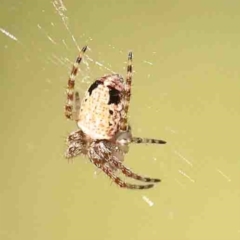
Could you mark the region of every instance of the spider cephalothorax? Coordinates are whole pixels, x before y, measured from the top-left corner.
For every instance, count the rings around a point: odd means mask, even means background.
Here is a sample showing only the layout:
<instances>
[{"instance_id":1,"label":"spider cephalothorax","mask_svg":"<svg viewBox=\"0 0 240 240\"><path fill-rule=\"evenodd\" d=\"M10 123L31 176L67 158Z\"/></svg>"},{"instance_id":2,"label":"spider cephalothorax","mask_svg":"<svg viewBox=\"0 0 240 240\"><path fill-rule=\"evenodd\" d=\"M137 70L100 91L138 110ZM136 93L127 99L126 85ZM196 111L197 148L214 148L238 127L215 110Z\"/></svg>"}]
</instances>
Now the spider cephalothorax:
<instances>
[{"instance_id":1,"label":"spider cephalothorax","mask_svg":"<svg viewBox=\"0 0 240 240\"><path fill-rule=\"evenodd\" d=\"M85 46L80 53L79 56L74 64L68 81L67 92L67 102L65 108L65 116L69 119L76 121L79 129L71 133L67 139L68 148L65 155L69 159L82 154L86 156L99 168L104 172L117 184L121 187L132 189L147 189L153 187L155 183L160 182L160 179L155 179L141 176L134 173L123 165L124 156L128 151L128 145L131 143L153 143L162 144L167 143L163 140L142 138L132 136L131 129L128 123L127 118L131 94L132 70L132 53L130 52L128 56L127 74L125 82L120 74L113 74L102 77L93 82L85 94L84 98L80 105L80 100L78 92L74 90L75 80L82 57L87 48ZM121 180L115 173L120 170L126 176L134 179L150 183L143 185L139 185L127 183Z\"/></svg>"}]
</instances>

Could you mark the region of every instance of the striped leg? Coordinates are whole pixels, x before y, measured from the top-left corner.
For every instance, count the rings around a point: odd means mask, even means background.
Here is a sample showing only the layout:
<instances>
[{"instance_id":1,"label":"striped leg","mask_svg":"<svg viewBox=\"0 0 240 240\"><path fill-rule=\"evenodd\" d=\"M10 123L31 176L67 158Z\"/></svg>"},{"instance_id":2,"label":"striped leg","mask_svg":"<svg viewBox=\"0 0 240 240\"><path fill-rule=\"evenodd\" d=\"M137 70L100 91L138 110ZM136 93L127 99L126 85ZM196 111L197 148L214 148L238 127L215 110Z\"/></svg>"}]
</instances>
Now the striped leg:
<instances>
[{"instance_id":1,"label":"striped leg","mask_svg":"<svg viewBox=\"0 0 240 240\"><path fill-rule=\"evenodd\" d=\"M122 188L135 189L148 189L153 187L154 185L155 184L139 185L127 183L123 181L113 173L112 169L106 164L101 160L95 159L91 159L91 161L107 175L119 186Z\"/></svg>"},{"instance_id":2,"label":"striped leg","mask_svg":"<svg viewBox=\"0 0 240 240\"><path fill-rule=\"evenodd\" d=\"M86 154L86 145L85 134L81 131L83 130L78 130L70 133L70 134L67 138L66 142L68 146L68 148L66 152L65 153L65 157L70 161L72 158L77 156L81 154Z\"/></svg>"},{"instance_id":3,"label":"striped leg","mask_svg":"<svg viewBox=\"0 0 240 240\"><path fill-rule=\"evenodd\" d=\"M131 142L141 144L139 143L152 144L166 144L166 141L158 139L144 138L136 137L132 137Z\"/></svg>"},{"instance_id":4,"label":"striped leg","mask_svg":"<svg viewBox=\"0 0 240 240\"><path fill-rule=\"evenodd\" d=\"M79 65L82 59L84 53L87 49L87 46L86 46L84 47L83 47L77 59L72 68L72 69L68 82L67 91L67 99L65 107L65 115L68 119L75 120L75 118L73 112L73 107L74 93L75 79L78 71Z\"/></svg>"},{"instance_id":5,"label":"striped leg","mask_svg":"<svg viewBox=\"0 0 240 240\"><path fill-rule=\"evenodd\" d=\"M79 115L80 107L81 106L79 93L77 90L75 93L75 112L77 117Z\"/></svg>"},{"instance_id":6,"label":"striped leg","mask_svg":"<svg viewBox=\"0 0 240 240\"><path fill-rule=\"evenodd\" d=\"M156 179L147 177L144 177L134 173L129 169L124 166L121 162L113 159L113 165L118 169L121 171L122 171L122 173L128 177L141 181L146 182L157 183L161 181L160 179Z\"/></svg>"},{"instance_id":7,"label":"striped leg","mask_svg":"<svg viewBox=\"0 0 240 240\"><path fill-rule=\"evenodd\" d=\"M127 73L125 85L125 103L124 108L123 115L121 119L120 126L120 130L123 131L127 131L128 129L127 116L129 108L131 95L132 76L132 56L133 56L132 52L129 52L128 57Z\"/></svg>"}]
</instances>

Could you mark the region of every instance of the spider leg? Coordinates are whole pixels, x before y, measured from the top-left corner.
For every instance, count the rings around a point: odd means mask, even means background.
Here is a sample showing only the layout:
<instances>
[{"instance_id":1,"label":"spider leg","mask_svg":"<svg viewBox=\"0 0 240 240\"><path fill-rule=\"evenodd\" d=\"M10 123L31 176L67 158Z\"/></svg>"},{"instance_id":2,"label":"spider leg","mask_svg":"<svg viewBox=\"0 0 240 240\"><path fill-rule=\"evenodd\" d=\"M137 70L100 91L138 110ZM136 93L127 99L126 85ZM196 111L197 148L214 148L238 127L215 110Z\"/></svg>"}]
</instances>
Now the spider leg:
<instances>
[{"instance_id":1,"label":"spider leg","mask_svg":"<svg viewBox=\"0 0 240 240\"><path fill-rule=\"evenodd\" d=\"M132 137L131 142L141 144L139 143L154 144L166 144L166 141L158 139L144 138L136 137Z\"/></svg>"},{"instance_id":2,"label":"spider leg","mask_svg":"<svg viewBox=\"0 0 240 240\"><path fill-rule=\"evenodd\" d=\"M75 119L75 115L73 113L73 106L74 92L75 80L79 67L79 65L82 59L84 53L87 49L87 46L86 46L82 48L81 52L80 52L78 57L73 65L70 76L69 75L67 90L66 89L67 95L67 100L65 106L65 114L66 118L73 120L77 120Z\"/></svg>"},{"instance_id":3,"label":"spider leg","mask_svg":"<svg viewBox=\"0 0 240 240\"><path fill-rule=\"evenodd\" d=\"M121 162L115 159L112 159L112 162L114 166L118 169L122 171L122 173L128 177L141 181L145 182L149 182L156 183L161 181L160 179L156 179L147 177L143 177L139 175L134 173L129 169L124 166Z\"/></svg>"},{"instance_id":4,"label":"spider leg","mask_svg":"<svg viewBox=\"0 0 240 240\"><path fill-rule=\"evenodd\" d=\"M71 132L67 138L66 143L67 141L68 146L69 145L74 142L81 141L85 138L85 135L81 129L78 129L78 130Z\"/></svg>"},{"instance_id":5,"label":"spider leg","mask_svg":"<svg viewBox=\"0 0 240 240\"><path fill-rule=\"evenodd\" d=\"M125 87L125 93L124 99L125 97L125 102L123 111L123 115L120 121L120 130L122 131L126 131L128 130L127 117L128 112L129 108L130 100L131 96L131 92L132 76L132 56L133 56L132 52L129 52L128 56L127 73Z\"/></svg>"},{"instance_id":6,"label":"spider leg","mask_svg":"<svg viewBox=\"0 0 240 240\"><path fill-rule=\"evenodd\" d=\"M96 159L91 159L91 161L107 175L119 186L122 188L135 189L148 189L153 187L154 185L155 184L139 185L127 183L123 181L113 173L112 169L103 161Z\"/></svg>"},{"instance_id":7,"label":"spider leg","mask_svg":"<svg viewBox=\"0 0 240 240\"><path fill-rule=\"evenodd\" d=\"M82 146L81 142L72 142L69 146L65 153L65 157L68 159L70 159L79 155L83 152L82 147Z\"/></svg>"},{"instance_id":8,"label":"spider leg","mask_svg":"<svg viewBox=\"0 0 240 240\"><path fill-rule=\"evenodd\" d=\"M81 154L86 154L86 149L85 136L82 130L78 130L71 133L70 134L67 139L67 142L68 148L65 153L65 157L68 159L70 159L77 156Z\"/></svg>"},{"instance_id":9,"label":"spider leg","mask_svg":"<svg viewBox=\"0 0 240 240\"><path fill-rule=\"evenodd\" d=\"M75 110L76 118L79 114L80 108L81 105L79 93L77 90L75 93Z\"/></svg>"},{"instance_id":10,"label":"spider leg","mask_svg":"<svg viewBox=\"0 0 240 240\"><path fill-rule=\"evenodd\" d=\"M129 128L128 131L123 131L116 134L115 138L117 143L121 145L126 146L130 143L136 143L155 144L166 144L166 141L158 139L147 138L133 137L132 136L131 130L129 126Z\"/></svg>"}]
</instances>

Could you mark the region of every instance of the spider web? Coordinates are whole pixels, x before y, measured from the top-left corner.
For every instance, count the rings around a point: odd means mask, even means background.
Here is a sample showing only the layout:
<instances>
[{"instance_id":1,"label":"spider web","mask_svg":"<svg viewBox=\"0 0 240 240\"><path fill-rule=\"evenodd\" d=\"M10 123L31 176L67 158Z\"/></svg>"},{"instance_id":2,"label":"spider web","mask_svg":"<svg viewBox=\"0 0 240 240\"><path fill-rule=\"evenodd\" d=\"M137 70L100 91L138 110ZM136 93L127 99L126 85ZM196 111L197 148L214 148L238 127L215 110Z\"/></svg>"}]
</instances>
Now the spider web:
<instances>
[{"instance_id":1,"label":"spider web","mask_svg":"<svg viewBox=\"0 0 240 240\"><path fill-rule=\"evenodd\" d=\"M77 56L77 52L80 51L83 45L88 44L89 47L82 64L83 70L79 72L78 82L80 81L82 85L80 88L80 93L83 94L86 88L92 81L95 77L91 72L93 67L103 73L115 73L120 71L116 67L105 61L100 52L96 52L91 46L91 42L95 40L90 36L83 32L76 36L71 29L71 19L65 2L61 0L56 0L48 3L52 5L52 21L48 22L42 21L37 23L36 26L41 41L48 41L49 50L47 53L42 49L41 42L36 40L36 38L30 43L25 39L18 36L19 33L17 24L11 27L12 31L8 31L8 26L4 27L0 27L0 32L11 40L16 42L26 49L28 48L28 43L34 45L38 54L36 56L43 64L43 70L49 66L56 66L65 68L66 74L60 78L60 82L64 86L66 82L66 78L69 73L75 59L70 59L69 57L71 49L76 49L76 58ZM177 161L184 163L187 170L180 168L177 169L177 175L175 175L174 180L179 187L185 189L187 183L183 183L181 179L185 178L190 184L194 184L196 180L194 176L194 168L196 164L196 160L191 158L191 156L186 156L183 148L172 146L171 153L176 156ZM123 56L125 51L114 46L109 41L108 48L112 51ZM223 177L226 181L231 182L231 178L221 169L216 166L215 171ZM179 130L174 129L170 126L166 126L166 131L170 132L173 135L178 135ZM54 32L49 30L51 28L53 29L58 27L63 32L57 37ZM149 206L153 206L150 199L143 194L142 198ZM147 59L142 59L143 63L151 66L155 63ZM151 110L153 103L151 100L143 106ZM47 78L45 80L48 86L53 85L53 79ZM22 3L17 3L12 8L14 11L18 9ZM43 20L47 13L45 9L41 10ZM34 147L32 143L27 143L28 149L33 149ZM25 59L28 63L34 59L30 59L26 53ZM60 19L61 25L57 25L57 18ZM136 129L137 133L141 134L141 128ZM156 157L152 154L152 160L157 161ZM160 112L160 109L154 109L156 114ZM90 57L89 54L95 54L96 58ZM147 78L151 77L151 73L147 73ZM46 87L45 92L51 91ZM64 51L59 52L58 49L63 49ZM57 50L53 47L58 46ZM9 48L6 44L4 47ZM162 93L166 95L168 93Z\"/></svg>"},{"instance_id":2,"label":"spider web","mask_svg":"<svg viewBox=\"0 0 240 240\"><path fill-rule=\"evenodd\" d=\"M218 224L224 226L225 232L239 232L239 204L238 143L239 94L234 89L239 89L238 73L239 39L238 28L230 27L237 23L239 14L233 15L223 9L217 13L218 6L214 6L214 12L205 12L201 15L183 16L175 3L173 11L169 8L164 14L169 15L166 19L156 12L156 18L137 12L133 13L142 18L142 28L133 38L140 41L135 43L140 47L149 42L149 52L142 57L141 50L133 49L134 57L134 70L133 93L130 109L130 121L134 135L142 137L162 137L160 132L167 136L162 138L168 142L165 147L132 145L125 159L126 166L140 174L159 178L163 181L150 191L138 192L130 192L119 189L101 170L97 169L85 157L73 159L75 166L68 165L63 156L66 147L64 142L69 132L76 129L75 124L64 119L63 109L65 101L64 93L70 71L78 53L84 45L89 45L76 81L76 87L82 98L86 89L93 80L106 74L113 73L125 74L128 48L137 46L128 46L127 37L122 38L117 45L110 32L107 38L97 39L94 29L87 29L83 17L79 16L85 9L74 11L73 6L83 7L85 1L45 0L37 6L36 1L13 1L7 5L7 15L2 14L2 22L0 26L0 39L3 52L2 56L1 101L1 119L0 130L2 137L2 147L0 154L4 154L2 172L3 179L1 200L9 205L9 211L16 210L13 218L6 217L3 221L3 226L8 222L9 230L12 225L16 234L12 239L16 239L18 233L28 232L26 222L21 216L25 216L25 207L29 207L28 218L35 221L34 211L40 216L42 228L42 235L51 225L44 227L46 215L41 217L40 200L45 201L45 207L53 206L52 216L58 216L54 203L50 204L51 199L42 196L51 192L51 197L67 197L61 195L62 189L56 196L54 187L67 189L69 185L74 184L69 192L73 197L69 202L61 201L67 209L74 198L82 200L87 207L96 207L91 216L88 212L85 218L94 217L97 211L99 223L107 218L112 220L109 228L116 232L108 238L122 238L116 226L123 223L118 217L125 216L124 212L131 204L137 214L135 219L126 219L125 227L139 224L129 235L132 239L138 239L134 232L144 226L150 238L154 239L152 232L156 231L155 239L167 238L175 227L180 234L176 237L185 239L187 230L193 231L188 238L199 239L206 232L200 230L209 227L210 234L216 234ZM165 30L163 24L159 39L152 39L157 18L167 22ZM210 33L206 21L208 13L210 21L216 21ZM227 31L219 25L227 26L227 16L233 20ZM122 179L131 183L140 183L120 174ZM157 227L147 226L154 223L162 225L164 229L159 232ZM9 237L10 232L0 229L0 236ZM115 211L114 219L109 217L105 212L112 209L110 215ZM30 196L30 190L35 190L35 183L39 190L32 193L34 197ZM194 12L197 7L187 7L181 10L190 9ZM141 40L141 34L148 35L148 39ZM146 8L152 1L146 1L147 5L142 8L144 13ZM124 36L131 28L135 30L133 24L124 33ZM103 206L104 212L98 207L97 202ZM137 8L136 4L132 3L131 10ZM180 59L186 60L185 64L178 63ZM69 172L75 173L71 181ZM219 215L226 216L217 222ZM2 1L3 8L9 1ZM163 51L165 47L169 48L164 55ZM140 6L145 1L138 1ZM196 40L193 45L189 40ZM78 208L79 201L73 208ZM32 227L32 234L37 234ZM169 40L176 36L175 41ZM48 181L55 182L52 186ZM219 61L213 56L219 56ZM10 216L7 211L4 216ZM72 213L69 206L68 213ZM211 221L217 223L212 226ZM70 224L76 221L71 219ZM159 43L151 45L154 41ZM231 223L226 219L232 219Z\"/></svg>"},{"instance_id":3,"label":"spider web","mask_svg":"<svg viewBox=\"0 0 240 240\"><path fill-rule=\"evenodd\" d=\"M69 59L68 52L72 49L76 48L76 58L78 53L86 42L89 46L82 63L82 71L79 72L78 82L81 81L83 87L80 87L80 93L83 94L87 86L91 83L95 76L92 75L91 70L93 67L98 68L100 72L107 73L112 73L119 72L114 69L109 62L105 62L103 57L101 60L91 58L89 53L94 53L95 50L91 48L91 43L94 39L90 36L87 36L84 32L77 36L75 36L71 29L71 20L68 14L68 10L63 0L57 0L50 2L53 11L50 13L55 15L51 22L38 22L36 26L42 41L48 41L50 51L44 55L40 42L38 42L33 39L33 43L38 51L38 56L45 65L55 65L60 67L63 66L66 70L66 74L61 79L61 83L65 85L67 74L69 74L73 63L76 59ZM4 28L0 28L0 31L6 36L27 48L27 42L18 38L17 34L10 32ZM178 151L173 148L173 153L177 155L179 159L191 167L193 167L193 163ZM119 54L123 55L124 51L114 46L109 42L108 46L111 51L115 51ZM181 169L177 172L191 181L189 182L195 183L194 179ZM60 36L55 36L54 31L49 31L49 25L52 29L61 27L62 33ZM153 206L154 204L147 196L143 195L142 198L149 206ZM151 66L154 64L151 61L147 60L142 60L144 64ZM184 188L184 185L177 177L175 180L178 185ZM46 83L52 85L53 83L53 79L45 78ZM54 21L56 21L56 15L61 21L61 26L57 25ZM166 130L176 134L176 130L174 130L170 127L166 127ZM61 49L66 50L60 52L54 51L56 45ZM151 101L144 106L147 108L151 108ZM42 10L42 17L47 14L44 8ZM28 148L33 148L32 143L28 143ZM137 128L137 132L141 135L141 128ZM153 156L153 161L157 161L157 158ZM150 78L150 73L148 73L146 78ZM46 87L45 92L50 91ZM101 56L100 52L96 55ZM62 156L60 152L58 156ZM25 56L26 60L29 57ZM220 169L219 171L224 175ZM156 55L156 52L152 53ZM28 61L32 61L29 58ZM123 68L124 72L125 68Z\"/></svg>"}]
</instances>

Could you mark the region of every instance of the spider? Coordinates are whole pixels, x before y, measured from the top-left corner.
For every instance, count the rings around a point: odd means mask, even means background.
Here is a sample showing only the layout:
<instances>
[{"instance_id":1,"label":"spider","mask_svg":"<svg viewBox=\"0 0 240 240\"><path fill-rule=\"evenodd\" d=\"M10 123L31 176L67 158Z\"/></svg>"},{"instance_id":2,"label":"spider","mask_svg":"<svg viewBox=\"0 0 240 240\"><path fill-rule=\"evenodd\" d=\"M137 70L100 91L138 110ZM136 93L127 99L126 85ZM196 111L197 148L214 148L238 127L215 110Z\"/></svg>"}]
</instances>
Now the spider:
<instances>
[{"instance_id":1,"label":"spider","mask_svg":"<svg viewBox=\"0 0 240 240\"><path fill-rule=\"evenodd\" d=\"M102 170L106 174L119 186L123 188L134 189L148 189L154 186L155 183L160 182L160 179L144 177L133 172L123 165L124 156L128 151L128 147L130 143L166 144L164 140L135 137L132 136L132 132L127 117L131 94L132 72L132 52L129 52L128 56L127 73L125 82L121 75L117 74L112 74L101 77L92 83L86 92L84 99L80 102L79 93L74 89L76 76L79 69L79 65L88 46L84 46L81 51L72 68L67 87L67 99L65 107L65 115L67 119L76 121L78 129L70 134L67 139L68 148L65 154L66 159L70 159L81 154L87 156L93 164ZM147 183L139 185L127 183L117 176L117 171L120 171L129 178L135 179Z\"/></svg>"}]
</instances>

